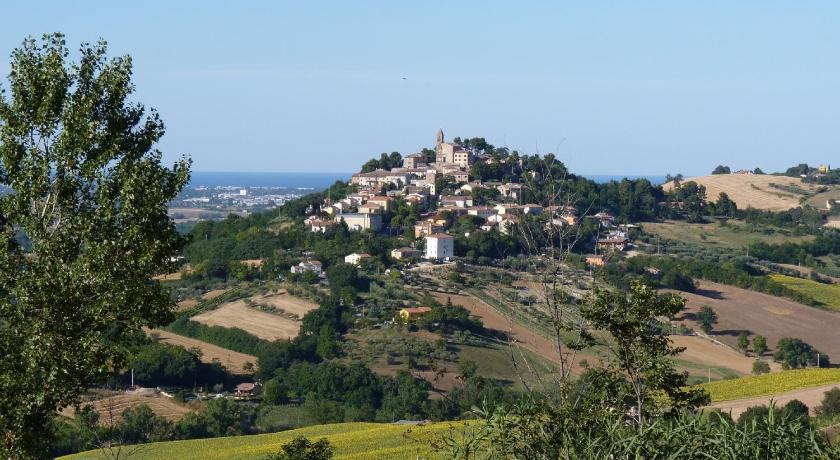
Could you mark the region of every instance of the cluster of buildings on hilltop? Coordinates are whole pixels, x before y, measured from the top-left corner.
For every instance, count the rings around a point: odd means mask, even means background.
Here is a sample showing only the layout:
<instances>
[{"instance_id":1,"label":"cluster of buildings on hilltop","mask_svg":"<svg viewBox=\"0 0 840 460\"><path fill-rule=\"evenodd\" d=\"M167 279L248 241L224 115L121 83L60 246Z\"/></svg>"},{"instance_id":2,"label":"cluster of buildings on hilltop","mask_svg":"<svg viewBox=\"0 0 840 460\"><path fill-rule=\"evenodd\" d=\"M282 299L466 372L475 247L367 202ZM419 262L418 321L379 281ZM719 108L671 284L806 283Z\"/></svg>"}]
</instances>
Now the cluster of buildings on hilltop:
<instances>
[{"instance_id":1,"label":"cluster of buildings on hilltop","mask_svg":"<svg viewBox=\"0 0 840 460\"><path fill-rule=\"evenodd\" d=\"M453 142L446 142L442 130L438 130L434 152L434 162L428 163L429 157L423 153L410 154L404 158L402 166L386 170L381 169L354 174L350 180L357 190L340 200L325 199L316 212L305 220L311 231L323 233L343 221L350 231L381 230L386 216L392 211L398 198L425 209L433 202L435 208L429 209L415 222L402 222L413 227L415 238L425 238L425 251L407 247L393 249L391 257L398 260L424 258L430 260L448 260L454 257L454 237L446 233L447 226L451 221L441 215L442 210L455 217L470 215L480 217L483 222L479 229L487 231L497 228L502 234L508 234L524 215L549 214L547 225L575 225L580 221L573 206L543 206L529 203L521 204L527 188L526 184L469 180L469 167L477 161L491 162L496 160L487 155L475 155L471 150ZM626 232L619 231L605 234L596 241L599 251L623 251L631 244ZM472 196L478 189L496 189L500 201L493 206L476 205ZM435 182L439 176L449 176L458 188L450 195L439 195ZM586 217L597 219L604 228L612 226L612 217L604 213ZM347 256L346 263L358 264L364 255L352 254Z\"/></svg>"}]
</instances>

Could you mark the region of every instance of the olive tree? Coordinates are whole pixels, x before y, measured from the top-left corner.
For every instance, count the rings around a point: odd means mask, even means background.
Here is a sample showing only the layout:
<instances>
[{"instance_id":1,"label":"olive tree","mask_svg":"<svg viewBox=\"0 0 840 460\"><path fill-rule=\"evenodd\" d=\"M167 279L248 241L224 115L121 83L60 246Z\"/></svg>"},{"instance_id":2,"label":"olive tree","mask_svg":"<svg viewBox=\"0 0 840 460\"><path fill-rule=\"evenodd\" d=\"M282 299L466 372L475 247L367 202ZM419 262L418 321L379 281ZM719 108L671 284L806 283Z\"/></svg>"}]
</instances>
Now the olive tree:
<instances>
[{"instance_id":1,"label":"olive tree","mask_svg":"<svg viewBox=\"0 0 840 460\"><path fill-rule=\"evenodd\" d=\"M162 154L154 147L164 133L164 126L157 113L130 99L134 90L130 56L108 58L106 42L82 45L74 62L60 33L27 40L12 52L7 86L0 95L0 199L0 351L0 458L41 457L50 438L51 419L59 408L78 403L81 392L123 368L125 342L146 326L160 325L171 319L172 306L168 293L152 276L173 268L171 260L183 243L167 214L167 204L188 181L190 160L182 159L169 168L162 166Z\"/></svg>"}]
</instances>

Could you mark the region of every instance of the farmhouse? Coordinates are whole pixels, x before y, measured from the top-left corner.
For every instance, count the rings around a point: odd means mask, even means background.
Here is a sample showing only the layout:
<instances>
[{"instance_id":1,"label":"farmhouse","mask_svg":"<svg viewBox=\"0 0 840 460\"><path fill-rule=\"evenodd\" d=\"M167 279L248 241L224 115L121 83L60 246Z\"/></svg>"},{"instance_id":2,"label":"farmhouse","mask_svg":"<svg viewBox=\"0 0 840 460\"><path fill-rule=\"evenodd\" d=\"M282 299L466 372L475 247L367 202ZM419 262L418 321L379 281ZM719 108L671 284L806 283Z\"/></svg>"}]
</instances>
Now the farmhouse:
<instances>
[{"instance_id":1,"label":"farmhouse","mask_svg":"<svg viewBox=\"0 0 840 460\"><path fill-rule=\"evenodd\" d=\"M398 313L400 320L405 323L412 323L417 321L421 317L431 312L433 310L429 307L413 307L409 308L405 308L401 309Z\"/></svg>"},{"instance_id":2,"label":"farmhouse","mask_svg":"<svg viewBox=\"0 0 840 460\"><path fill-rule=\"evenodd\" d=\"M625 237L616 236L618 237L614 237L602 238L597 240L597 247L600 249L610 251L624 251L629 244L629 240Z\"/></svg>"},{"instance_id":3,"label":"farmhouse","mask_svg":"<svg viewBox=\"0 0 840 460\"><path fill-rule=\"evenodd\" d=\"M301 261L299 264L291 267L291 273L296 273L301 274L308 271L320 276L323 274L321 261Z\"/></svg>"},{"instance_id":4,"label":"farmhouse","mask_svg":"<svg viewBox=\"0 0 840 460\"><path fill-rule=\"evenodd\" d=\"M402 172L395 172L378 169L374 171L363 173L358 173L351 176L351 183L354 185L358 185L367 187L372 186L379 186L388 184L392 184L401 187L408 183L409 183L410 174Z\"/></svg>"},{"instance_id":5,"label":"farmhouse","mask_svg":"<svg viewBox=\"0 0 840 460\"><path fill-rule=\"evenodd\" d=\"M395 259L400 260L410 258L420 258L423 253L419 250L414 248L408 247L401 247L391 251L391 257Z\"/></svg>"},{"instance_id":6,"label":"farmhouse","mask_svg":"<svg viewBox=\"0 0 840 460\"><path fill-rule=\"evenodd\" d=\"M260 396L262 389L262 385L258 382L253 383L242 383L238 384L235 388L235 397L251 397Z\"/></svg>"},{"instance_id":7,"label":"farmhouse","mask_svg":"<svg viewBox=\"0 0 840 460\"><path fill-rule=\"evenodd\" d=\"M355 265L359 265L363 260L370 259L371 255L364 253L352 253L354 254L346 255L344 259L345 263Z\"/></svg>"},{"instance_id":8,"label":"farmhouse","mask_svg":"<svg viewBox=\"0 0 840 460\"><path fill-rule=\"evenodd\" d=\"M454 238L450 235L442 233L436 233L426 236L425 242L426 240L425 258L431 260L445 260L454 256Z\"/></svg>"}]
</instances>

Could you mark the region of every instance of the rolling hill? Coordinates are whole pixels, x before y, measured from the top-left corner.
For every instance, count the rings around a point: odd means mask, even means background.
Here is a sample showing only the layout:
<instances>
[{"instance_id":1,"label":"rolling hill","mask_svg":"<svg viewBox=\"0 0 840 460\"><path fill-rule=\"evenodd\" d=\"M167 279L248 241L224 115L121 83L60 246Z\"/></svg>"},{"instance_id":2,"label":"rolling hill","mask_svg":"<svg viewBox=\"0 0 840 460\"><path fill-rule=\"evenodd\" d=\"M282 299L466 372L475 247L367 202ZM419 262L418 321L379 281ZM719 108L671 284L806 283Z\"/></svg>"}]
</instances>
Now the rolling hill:
<instances>
[{"instance_id":1,"label":"rolling hill","mask_svg":"<svg viewBox=\"0 0 840 460\"><path fill-rule=\"evenodd\" d=\"M774 211L782 211L801 206L804 202L818 208L824 208L827 199L840 199L840 187L834 186L822 186L803 182L798 178L769 175L737 174L722 174L687 178L683 182L692 181L705 186L708 200L715 201L720 193L724 192L742 209L749 207ZM675 183L669 182L663 185L663 189L667 191L673 189Z\"/></svg>"}]
</instances>

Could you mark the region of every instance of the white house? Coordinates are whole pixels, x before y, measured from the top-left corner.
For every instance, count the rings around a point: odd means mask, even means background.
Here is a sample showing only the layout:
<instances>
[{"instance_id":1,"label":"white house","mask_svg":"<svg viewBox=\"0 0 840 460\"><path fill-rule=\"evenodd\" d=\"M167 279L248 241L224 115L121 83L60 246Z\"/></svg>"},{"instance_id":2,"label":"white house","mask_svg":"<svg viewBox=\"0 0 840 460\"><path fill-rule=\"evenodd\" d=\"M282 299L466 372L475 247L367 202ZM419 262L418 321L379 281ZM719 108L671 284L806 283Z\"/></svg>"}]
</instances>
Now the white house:
<instances>
[{"instance_id":1,"label":"white house","mask_svg":"<svg viewBox=\"0 0 840 460\"><path fill-rule=\"evenodd\" d=\"M346 264L358 265L364 260L371 258L370 254L362 253L352 253L352 254L345 256L344 260Z\"/></svg>"},{"instance_id":2,"label":"white house","mask_svg":"<svg viewBox=\"0 0 840 460\"><path fill-rule=\"evenodd\" d=\"M323 274L321 262L317 261L302 261L297 265L291 267L291 273L303 273L309 271L314 273L319 276Z\"/></svg>"},{"instance_id":3,"label":"white house","mask_svg":"<svg viewBox=\"0 0 840 460\"><path fill-rule=\"evenodd\" d=\"M344 220L350 231L355 231L367 229L377 231L381 229L382 225L382 218L380 214L372 214L352 213L350 214L343 214L336 216L335 221L338 222Z\"/></svg>"},{"instance_id":4,"label":"white house","mask_svg":"<svg viewBox=\"0 0 840 460\"><path fill-rule=\"evenodd\" d=\"M443 260L451 258L454 256L454 238L450 235L442 233L433 233L425 237L425 258L431 260Z\"/></svg>"}]
</instances>

